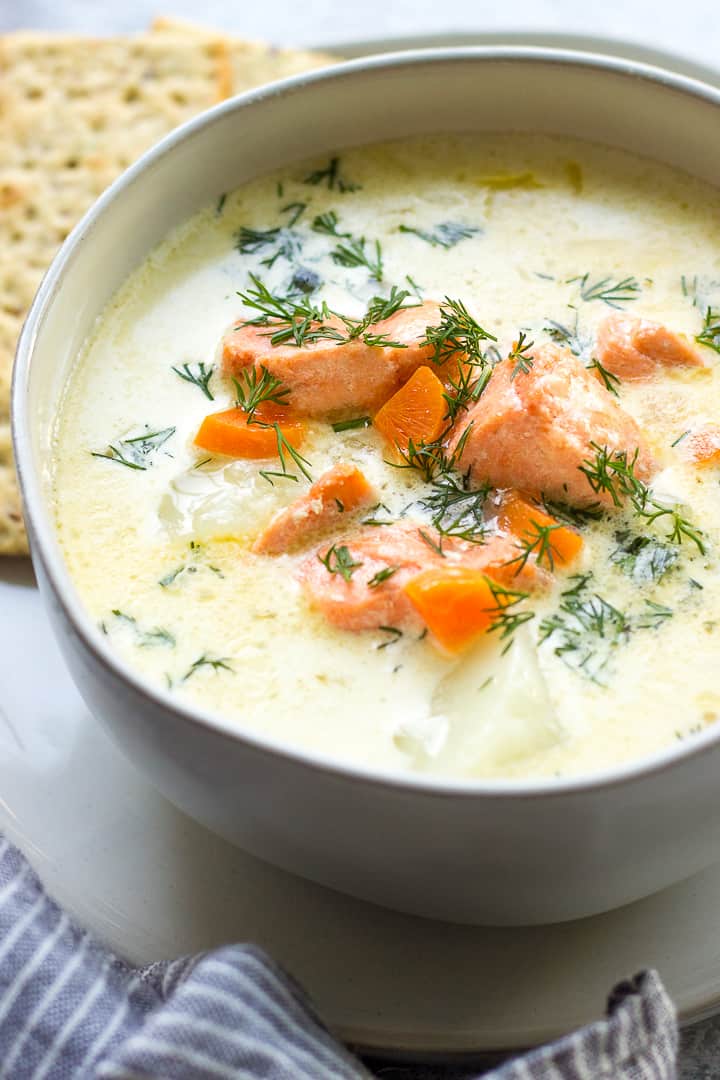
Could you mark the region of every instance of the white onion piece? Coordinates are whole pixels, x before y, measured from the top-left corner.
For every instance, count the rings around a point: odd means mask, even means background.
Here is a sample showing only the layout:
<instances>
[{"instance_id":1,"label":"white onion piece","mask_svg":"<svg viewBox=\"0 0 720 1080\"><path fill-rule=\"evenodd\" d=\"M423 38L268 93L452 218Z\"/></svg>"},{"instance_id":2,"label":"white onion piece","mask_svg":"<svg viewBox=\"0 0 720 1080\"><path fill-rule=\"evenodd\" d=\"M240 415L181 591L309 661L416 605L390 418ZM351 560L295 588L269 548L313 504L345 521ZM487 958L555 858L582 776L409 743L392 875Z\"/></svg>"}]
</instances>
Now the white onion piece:
<instances>
[{"instance_id":1,"label":"white onion piece","mask_svg":"<svg viewBox=\"0 0 720 1080\"><path fill-rule=\"evenodd\" d=\"M193 469L182 472L170 482L169 489L161 499L158 512L162 526L176 536L188 536L201 540L254 535L262 529L275 511L287 504L299 494L299 485L291 481L278 480L273 486L259 474L256 462L236 461L216 469Z\"/></svg>"},{"instance_id":2,"label":"white onion piece","mask_svg":"<svg viewBox=\"0 0 720 1080\"><path fill-rule=\"evenodd\" d=\"M485 637L439 685L433 701L434 710L448 718L449 732L442 751L435 759L435 768L465 774L473 774L484 766L497 764L542 751L561 740L563 732L555 713L539 664L535 645L528 628L519 628L510 649L502 656L499 642Z\"/></svg>"}]
</instances>

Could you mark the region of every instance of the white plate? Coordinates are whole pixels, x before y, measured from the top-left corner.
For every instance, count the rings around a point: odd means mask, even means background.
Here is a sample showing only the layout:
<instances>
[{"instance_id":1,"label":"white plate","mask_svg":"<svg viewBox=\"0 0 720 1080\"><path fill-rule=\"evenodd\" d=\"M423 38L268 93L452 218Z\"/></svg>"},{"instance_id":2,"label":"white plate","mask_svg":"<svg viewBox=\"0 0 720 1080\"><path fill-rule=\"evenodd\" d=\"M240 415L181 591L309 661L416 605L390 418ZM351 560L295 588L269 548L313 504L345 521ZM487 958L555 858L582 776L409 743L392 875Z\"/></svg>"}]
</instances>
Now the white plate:
<instances>
[{"instance_id":1,"label":"white plate","mask_svg":"<svg viewBox=\"0 0 720 1080\"><path fill-rule=\"evenodd\" d=\"M230 941L254 941L264 946L309 989L326 1021L343 1039L368 1050L416 1057L512 1049L545 1041L602 1015L607 990L622 977L648 965L657 967L686 1022L720 1012L720 866L654 897L605 916L548 928L494 929L451 926L384 911L285 874L242 853L180 814L140 778L87 712L62 663L26 561L0 561L0 827L25 851L53 894L83 923L124 957L141 964ZM348 55L400 44L435 44L438 39L342 46ZM457 42L507 40L509 35L454 35ZM668 57L642 49L642 58L668 63ZM696 75L699 66L679 61L674 66ZM592 40L571 41L590 49ZM554 35L551 44L570 44Z\"/></svg>"}]
</instances>

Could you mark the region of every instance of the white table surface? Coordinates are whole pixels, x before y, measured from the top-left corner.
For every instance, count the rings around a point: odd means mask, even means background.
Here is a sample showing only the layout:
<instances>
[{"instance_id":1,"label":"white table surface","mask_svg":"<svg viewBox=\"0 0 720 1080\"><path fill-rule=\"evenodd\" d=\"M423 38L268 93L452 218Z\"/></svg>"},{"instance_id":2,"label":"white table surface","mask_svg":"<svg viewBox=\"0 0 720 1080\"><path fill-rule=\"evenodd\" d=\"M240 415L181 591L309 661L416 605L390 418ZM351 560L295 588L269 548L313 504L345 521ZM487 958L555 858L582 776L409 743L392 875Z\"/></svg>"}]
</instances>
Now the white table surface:
<instances>
[{"instance_id":1,"label":"white table surface","mask_svg":"<svg viewBox=\"0 0 720 1080\"><path fill-rule=\"evenodd\" d=\"M350 3L339 0L264 0L262 4L217 0L125 0L121 3L98 0L0 0L0 31L23 28L52 29L99 34L143 29L156 14L171 14L279 44L311 46L376 38L465 31L480 33L594 35L672 52L698 64L720 68L720 0L686 0L685 4L663 0L605 0L600 4L580 3L576 0L506 0L501 4L484 0L409 0L363 0ZM684 1033L681 1080L708 1080L720 1076L720 1018L700 1024ZM466 1072L384 1066L379 1072L389 1080L427 1080L474 1075Z\"/></svg>"}]
</instances>

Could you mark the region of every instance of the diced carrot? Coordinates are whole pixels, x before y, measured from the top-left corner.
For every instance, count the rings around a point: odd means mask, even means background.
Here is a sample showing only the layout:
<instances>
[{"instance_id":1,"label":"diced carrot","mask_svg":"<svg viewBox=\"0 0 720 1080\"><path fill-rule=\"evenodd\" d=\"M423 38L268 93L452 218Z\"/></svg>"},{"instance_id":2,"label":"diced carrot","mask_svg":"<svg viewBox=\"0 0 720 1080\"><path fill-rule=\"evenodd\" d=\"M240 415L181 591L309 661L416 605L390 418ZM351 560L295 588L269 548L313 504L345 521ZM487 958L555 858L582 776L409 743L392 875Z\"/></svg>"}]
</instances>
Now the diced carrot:
<instances>
[{"instance_id":1,"label":"diced carrot","mask_svg":"<svg viewBox=\"0 0 720 1080\"><path fill-rule=\"evenodd\" d=\"M271 458L277 454L277 432L269 418L259 423L248 424L246 412L238 407L212 414L205 417L195 438L195 444L204 450L232 457L251 459ZM295 449L302 444L306 426L299 422L277 423L283 436Z\"/></svg>"},{"instance_id":2,"label":"diced carrot","mask_svg":"<svg viewBox=\"0 0 720 1080\"><path fill-rule=\"evenodd\" d=\"M438 438L443 429L447 410L443 384L429 367L419 367L410 378L382 407L375 416L373 424L389 442L402 450L407 450L410 440L416 445L422 441L431 442Z\"/></svg>"},{"instance_id":3,"label":"diced carrot","mask_svg":"<svg viewBox=\"0 0 720 1080\"><path fill-rule=\"evenodd\" d=\"M460 566L428 569L413 577L405 584L404 590L410 601L440 645L448 651L453 653L462 650L480 635L488 630L498 613L500 605L493 591L490 578L480 571Z\"/></svg>"},{"instance_id":4,"label":"diced carrot","mask_svg":"<svg viewBox=\"0 0 720 1080\"><path fill-rule=\"evenodd\" d=\"M682 441L679 446L685 457L695 464L705 466L720 464L720 427L712 424L707 424L702 427L689 433Z\"/></svg>"},{"instance_id":5,"label":"diced carrot","mask_svg":"<svg viewBox=\"0 0 720 1080\"><path fill-rule=\"evenodd\" d=\"M350 464L339 464L332 467L310 486L309 490L276 515L254 543L253 550L257 554L276 555L286 552L321 531L325 531L340 523L345 515L377 501L378 495L358 467Z\"/></svg>"},{"instance_id":6,"label":"diced carrot","mask_svg":"<svg viewBox=\"0 0 720 1080\"><path fill-rule=\"evenodd\" d=\"M553 569L555 563L568 564L575 560L583 546L583 540L579 533L572 529L560 524L556 519L523 498L516 492L511 491L502 498L498 513L498 523L501 529L511 533L525 544L536 544L533 550L539 564Z\"/></svg>"}]
</instances>

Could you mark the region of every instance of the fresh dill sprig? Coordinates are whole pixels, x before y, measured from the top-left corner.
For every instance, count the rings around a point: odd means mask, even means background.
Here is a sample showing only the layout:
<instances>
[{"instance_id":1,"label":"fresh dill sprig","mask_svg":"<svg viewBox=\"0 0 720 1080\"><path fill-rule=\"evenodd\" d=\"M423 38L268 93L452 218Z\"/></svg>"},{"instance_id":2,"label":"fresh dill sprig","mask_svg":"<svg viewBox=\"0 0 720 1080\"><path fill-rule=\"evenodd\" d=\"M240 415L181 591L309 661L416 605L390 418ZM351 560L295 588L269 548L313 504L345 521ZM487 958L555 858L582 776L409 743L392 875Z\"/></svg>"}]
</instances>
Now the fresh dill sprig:
<instances>
[{"instance_id":1,"label":"fresh dill sprig","mask_svg":"<svg viewBox=\"0 0 720 1080\"><path fill-rule=\"evenodd\" d=\"M265 366L261 364L260 372L254 367L244 369L240 374L240 378L232 378L236 393L236 405L246 413L248 425L255 422L255 414L260 405L269 402L281 407L287 407L287 399L290 393L290 388L284 385L280 379L272 375Z\"/></svg>"},{"instance_id":2,"label":"fresh dill sprig","mask_svg":"<svg viewBox=\"0 0 720 1080\"><path fill-rule=\"evenodd\" d=\"M456 471L448 471L431 480L432 488L431 493L420 500L420 504L431 516L432 525L441 536L457 538L474 543L483 543L487 530L484 514L484 508L491 489L489 485L478 488L470 488L468 474L461 475Z\"/></svg>"},{"instance_id":3,"label":"fresh dill sprig","mask_svg":"<svg viewBox=\"0 0 720 1080\"><path fill-rule=\"evenodd\" d=\"M555 558L558 552L552 541L552 533L564 527L560 524L544 525L530 518L529 527L517 541L517 545L520 550L519 555L509 561L504 565L516 567L514 574L520 573L533 554L538 566L542 566L544 560L551 572L555 569Z\"/></svg>"},{"instance_id":4,"label":"fresh dill sprig","mask_svg":"<svg viewBox=\"0 0 720 1080\"><path fill-rule=\"evenodd\" d=\"M194 371L191 364L187 363L183 364L181 368L176 367L172 367L172 371L180 378L198 387L209 401L215 399L209 388L209 384L215 369L214 365L207 365L203 362L198 362Z\"/></svg>"},{"instance_id":5,"label":"fresh dill sprig","mask_svg":"<svg viewBox=\"0 0 720 1080\"><path fill-rule=\"evenodd\" d=\"M291 344L300 347L325 339L340 341L345 339L337 327L327 325L333 314L325 303L316 306L305 296L300 299L294 297L275 294L255 275L250 273L251 285L243 292L237 292L244 305L258 312L257 316L240 324L267 327L272 345Z\"/></svg>"},{"instance_id":6,"label":"fresh dill sprig","mask_svg":"<svg viewBox=\"0 0 720 1080\"><path fill-rule=\"evenodd\" d=\"M580 298L585 302L601 301L611 308L621 309L623 304L636 300L643 288L634 276L629 276L617 281L607 277L593 281L588 272L583 275L566 279L567 284L575 282L579 283Z\"/></svg>"},{"instance_id":7,"label":"fresh dill sprig","mask_svg":"<svg viewBox=\"0 0 720 1080\"><path fill-rule=\"evenodd\" d=\"M456 469L473 426L472 420L463 432L452 454L448 454L444 444L445 432L441 433L438 439L428 442L421 440L417 443L409 439L407 448L398 448L399 462L385 461L388 465L401 469L411 468L419 471L427 483L432 483L436 478L450 473Z\"/></svg>"},{"instance_id":8,"label":"fresh dill sprig","mask_svg":"<svg viewBox=\"0 0 720 1080\"><path fill-rule=\"evenodd\" d=\"M637 447L631 455L627 451L611 450L594 442L589 442L590 449L594 451L595 457L584 460L579 469L586 477L594 493L608 493L616 507L621 507L625 498L634 499L645 499L648 488L635 474L635 468L639 454Z\"/></svg>"},{"instance_id":9,"label":"fresh dill sprig","mask_svg":"<svg viewBox=\"0 0 720 1080\"><path fill-rule=\"evenodd\" d=\"M629 501L635 513L651 525L657 521L666 519L669 530L666 539L679 545L686 539L695 544L702 555L706 550L703 533L679 512L677 505L666 505L653 498L651 489L635 475L638 452L637 448L630 457L626 451L611 451L591 441L590 447L595 453L594 459L586 459L579 468L596 493L604 492L609 494L615 506L621 507L625 498Z\"/></svg>"},{"instance_id":10,"label":"fresh dill sprig","mask_svg":"<svg viewBox=\"0 0 720 1080\"><path fill-rule=\"evenodd\" d=\"M458 368L457 377L449 376L447 380L447 388L442 392L447 406L446 420L452 425L459 414L477 402L485 389L492 373L492 368L489 363L485 365L469 364L460 364ZM481 374L476 374L479 368Z\"/></svg>"},{"instance_id":11,"label":"fresh dill sprig","mask_svg":"<svg viewBox=\"0 0 720 1080\"><path fill-rule=\"evenodd\" d=\"M338 238L347 238L352 235L349 233L339 231L338 227L339 223L339 218L337 214L333 209L323 214L317 215L313 220L311 227L314 232Z\"/></svg>"},{"instance_id":12,"label":"fresh dill sprig","mask_svg":"<svg viewBox=\"0 0 720 1080\"><path fill-rule=\"evenodd\" d=\"M439 224L431 230L427 231L402 224L398 227L398 232L413 234L433 246L439 246L448 250L463 240L470 238L481 231L479 227L451 221L447 221Z\"/></svg>"},{"instance_id":13,"label":"fresh dill sprig","mask_svg":"<svg viewBox=\"0 0 720 1080\"><path fill-rule=\"evenodd\" d=\"M346 268L354 268L365 267L369 272L371 279L381 282L383 278L383 260L381 244L377 239L366 248L367 240L363 237L356 238L348 237L347 242L337 245L331 252L331 258L336 265L340 265Z\"/></svg>"},{"instance_id":14,"label":"fresh dill sprig","mask_svg":"<svg viewBox=\"0 0 720 1080\"><path fill-rule=\"evenodd\" d=\"M539 626L539 644L554 637L554 654L567 664L593 681L600 682L599 675L607 665L615 648L630 637L631 623L627 615L598 594L588 592L592 574L574 575L570 580L574 583L562 592L558 611L542 620Z\"/></svg>"},{"instance_id":15,"label":"fresh dill sprig","mask_svg":"<svg viewBox=\"0 0 720 1080\"><path fill-rule=\"evenodd\" d=\"M271 425L276 432L277 452L280 463L283 477L288 477L292 476L287 466L286 453L290 457L300 471L308 480L312 481L312 476L309 470L311 466L310 462L305 458L300 453L285 437L279 424L276 422Z\"/></svg>"},{"instance_id":16,"label":"fresh dill sprig","mask_svg":"<svg viewBox=\"0 0 720 1080\"><path fill-rule=\"evenodd\" d=\"M240 324L267 327L272 345L290 344L300 347L324 340L340 343L360 338L370 347L408 348L407 343L392 340L382 333L373 332L373 325L388 319L401 309L418 306L406 303L410 293L393 286L388 297L375 296L369 301L365 315L359 319L334 312L324 303L315 306L307 297L299 298L272 293L260 279L250 273L251 286L244 292L238 294L245 305L259 312L257 316Z\"/></svg>"},{"instance_id":17,"label":"fresh dill sprig","mask_svg":"<svg viewBox=\"0 0 720 1080\"><path fill-rule=\"evenodd\" d=\"M513 637L518 628L535 617L535 613L527 610L514 610L516 606L528 598L528 593L516 590L509 589L497 583L491 577L485 577L496 605L492 612L492 620L487 632L498 632L501 641L507 641L504 652L511 647Z\"/></svg>"},{"instance_id":18,"label":"fresh dill sprig","mask_svg":"<svg viewBox=\"0 0 720 1080\"><path fill-rule=\"evenodd\" d=\"M440 366L454 357L465 354L469 362L483 368L488 364L482 348L482 343L486 341L496 342L496 337L487 331L471 316L463 302L446 296L444 301L440 306L440 324L426 327L426 336L421 344L431 346L433 350L433 361Z\"/></svg>"},{"instance_id":19,"label":"fresh dill sprig","mask_svg":"<svg viewBox=\"0 0 720 1080\"><path fill-rule=\"evenodd\" d=\"M330 190L338 190L341 194L350 193L360 190L361 185L347 180L340 174L340 160L339 156L333 156L325 167L313 171L303 179L304 183L316 186L324 184Z\"/></svg>"},{"instance_id":20,"label":"fresh dill sprig","mask_svg":"<svg viewBox=\"0 0 720 1080\"><path fill-rule=\"evenodd\" d=\"M387 566L380 570L371 578L367 582L368 587L373 589L377 588L395 574L401 568L398 566Z\"/></svg>"},{"instance_id":21,"label":"fresh dill sprig","mask_svg":"<svg viewBox=\"0 0 720 1080\"><path fill-rule=\"evenodd\" d=\"M262 230L243 226L235 232L235 246L240 254L255 254L267 250L267 256L261 260L261 265L272 268L281 257L291 264L296 263L302 248L302 238L300 234L289 227L283 226Z\"/></svg>"},{"instance_id":22,"label":"fresh dill sprig","mask_svg":"<svg viewBox=\"0 0 720 1080\"><path fill-rule=\"evenodd\" d=\"M714 309L711 307L707 307L701 332L695 336L695 340L700 344L713 349L716 353L720 354L720 309Z\"/></svg>"},{"instance_id":23,"label":"fresh dill sprig","mask_svg":"<svg viewBox=\"0 0 720 1080\"><path fill-rule=\"evenodd\" d=\"M530 340L525 332L521 331L518 338L514 343L508 357L509 362L514 362L514 366L511 375L511 379L515 379L517 375L521 373L525 374L529 373L533 365L532 350L534 347L534 341Z\"/></svg>"},{"instance_id":24,"label":"fresh dill sprig","mask_svg":"<svg viewBox=\"0 0 720 1080\"><path fill-rule=\"evenodd\" d=\"M345 582L349 582L355 570L364 564L360 561L355 561L350 551L346 545L333 545L327 551L324 556L317 555L318 560L323 564L329 574L339 574Z\"/></svg>"},{"instance_id":25,"label":"fresh dill sprig","mask_svg":"<svg viewBox=\"0 0 720 1080\"><path fill-rule=\"evenodd\" d=\"M185 682L189 679L199 670L203 668L210 668L216 672L222 670L234 673L234 670L228 662L230 658L214 658L206 654L202 654L197 660L193 662L188 670L182 677L181 681Z\"/></svg>"},{"instance_id":26,"label":"fresh dill sprig","mask_svg":"<svg viewBox=\"0 0 720 1080\"><path fill-rule=\"evenodd\" d=\"M122 439L114 444L109 444L105 451L91 451L91 456L112 461L135 470L146 471L152 461L153 456L174 434L177 428L173 427L155 431L149 431L129 439Z\"/></svg>"}]
</instances>

